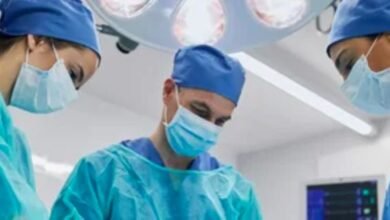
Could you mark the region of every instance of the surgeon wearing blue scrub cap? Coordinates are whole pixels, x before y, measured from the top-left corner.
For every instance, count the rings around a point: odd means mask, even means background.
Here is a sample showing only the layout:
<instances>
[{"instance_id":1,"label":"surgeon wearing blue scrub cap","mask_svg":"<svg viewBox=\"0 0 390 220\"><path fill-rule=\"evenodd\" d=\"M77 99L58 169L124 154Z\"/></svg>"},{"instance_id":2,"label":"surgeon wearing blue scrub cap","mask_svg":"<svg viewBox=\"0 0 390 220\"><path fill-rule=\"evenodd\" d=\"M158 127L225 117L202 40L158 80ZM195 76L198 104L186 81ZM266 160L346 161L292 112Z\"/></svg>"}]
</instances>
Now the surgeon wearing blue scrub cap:
<instances>
[{"instance_id":1,"label":"surgeon wearing blue scrub cap","mask_svg":"<svg viewBox=\"0 0 390 220\"><path fill-rule=\"evenodd\" d=\"M90 10L84 6L81 0L0 0L0 155L0 219L47 219L49 214L35 191L35 183L30 150L24 135L14 126L7 106L13 106L32 113L45 114L61 110L77 98L77 91L95 72L100 60L98 40L94 25L94 21Z\"/></svg>"},{"instance_id":2,"label":"surgeon wearing blue scrub cap","mask_svg":"<svg viewBox=\"0 0 390 220\"><path fill-rule=\"evenodd\" d=\"M368 113L376 115L390 115L390 0L343 0L339 6L336 15L330 36L330 43L327 49L328 54L332 60L345 81L341 89L345 94L356 107ZM388 191L386 198L382 220L390 220L390 192Z\"/></svg>"},{"instance_id":3,"label":"surgeon wearing blue scrub cap","mask_svg":"<svg viewBox=\"0 0 390 220\"><path fill-rule=\"evenodd\" d=\"M343 0L339 5L330 36L330 42L327 51L341 75L345 81L342 87L343 92L356 107L368 113L379 115L390 115L390 0Z\"/></svg>"},{"instance_id":4,"label":"surgeon wearing blue scrub cap","mask_svg":"<svg viewBox=\"0 0 390 220\"><path fill-rule=\"evenodd\" d=\"M221 129L232 116L233 111L237 107L245 80L244 70L238 61L209 46L202 45L184 48L178 51L174 60L173 74L164 82L162 96L164 106L161 119L156 130L151 136L132 140L126 140L85 157L80 161L63 188L52 210L51 219L133 219L142 220L161 219L190 220L197 219L262 220L253 186L231 166L225 165L209 154L209 150L216 146Z\"/></svg>"}]
</instances>

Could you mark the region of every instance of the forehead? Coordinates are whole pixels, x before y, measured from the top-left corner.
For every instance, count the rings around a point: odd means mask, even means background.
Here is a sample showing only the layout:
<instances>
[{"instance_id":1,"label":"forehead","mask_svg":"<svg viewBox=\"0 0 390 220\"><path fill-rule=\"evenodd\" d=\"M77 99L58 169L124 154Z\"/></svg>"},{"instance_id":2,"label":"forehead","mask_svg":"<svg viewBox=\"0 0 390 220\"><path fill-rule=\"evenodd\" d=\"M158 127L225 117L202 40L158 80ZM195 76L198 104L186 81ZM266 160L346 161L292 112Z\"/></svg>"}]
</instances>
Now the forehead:
<instances>
[{"instance_id":1,"label":"forehead","mask_svg":"<svg viewBox=\"0 0 390 220\"><path fill-rule=\"evenodd\" d=\"M235 104L231 101L226 98L215 93L210 92L202 90L194 89L182 88L180 94L180 98L184 103L182 104L190 104L190 103L195 101L202 102L206 104L210 107L212 111L214 111L218 112L222 114L230 115L234 109L235 108Z\"/></svg>"}]
</instances>

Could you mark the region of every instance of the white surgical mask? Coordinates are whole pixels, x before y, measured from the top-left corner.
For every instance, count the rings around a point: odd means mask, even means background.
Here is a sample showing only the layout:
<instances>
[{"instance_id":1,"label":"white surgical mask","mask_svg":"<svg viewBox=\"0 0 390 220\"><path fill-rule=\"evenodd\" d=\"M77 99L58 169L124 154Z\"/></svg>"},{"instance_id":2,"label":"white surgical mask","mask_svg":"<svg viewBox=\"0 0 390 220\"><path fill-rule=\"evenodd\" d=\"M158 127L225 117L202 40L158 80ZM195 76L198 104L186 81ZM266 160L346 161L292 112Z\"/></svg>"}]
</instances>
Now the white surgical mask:
<instances>
[{"instance_id":1,"label":"white surgical mask","mask_svg":"<svg viewBox=\"0 0 390 220\"><path fill-rule=\"evenodd\" d=\"M386 114L390 114L390 67L386 69L379 72L374 72L369 66L367 58L371 53L378 39L377 37L373 43L366 55L362 55L358 61L354 65L347 79L344 83L342 87L342 91L355 106L364 111L373 114L382 115Z\"/></svg>"},{"instance_id":2,"label":"white surgical mask","mask_svg":"<svg viewBox=\"0 0 390 220\"><path fill-rule=\"evenodd\" d=\"M173 118L170 123L167 123L167 110L165 107L165 130L167 139L172 149L177 155L182 156L195 158L201 154L208 151L216 145L219 135L221 131L221 127L211 123L208 121L196 115L179 104L179 96L176 88L176 98L178 106L179 106Z\"/></svg>"},{"instance_id":3,"label":"white surgical mask","mask_svg":"<svg viewBox=\"0 0 390 220\"><path fill-rule=\"evenodd\" d=\"M25 63L22 64L17 80L12 93L10 104L23 110L33 113L51 113L62 109L71 102L78 98L78 94L68 71L62 59L61 60L53 43L53 50L56 57L56 62L47 72L29 64L29 56L27 51Z\"/></svg>"}]
</instances>

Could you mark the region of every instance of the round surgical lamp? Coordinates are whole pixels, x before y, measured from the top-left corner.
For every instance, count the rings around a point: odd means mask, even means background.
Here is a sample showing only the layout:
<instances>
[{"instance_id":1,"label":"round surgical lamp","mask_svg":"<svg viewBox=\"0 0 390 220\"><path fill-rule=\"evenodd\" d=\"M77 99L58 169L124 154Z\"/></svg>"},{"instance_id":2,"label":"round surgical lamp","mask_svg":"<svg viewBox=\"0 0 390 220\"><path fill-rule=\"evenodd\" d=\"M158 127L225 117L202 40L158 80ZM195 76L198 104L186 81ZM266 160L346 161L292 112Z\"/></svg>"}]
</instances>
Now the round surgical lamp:
<instances>
[{"instance_id":1,"label":"round surgical lamp","mask_svg":"<svg viewBox=\"0 0 390 220\"><path fill-rule=\"evenodd\" d=\"M228 52L236 52L244 49L267 44L280 40L298 30L316 17L334 1L332 0L88 0L92 8L105 22L126 39L152 47L165 50L175 50L181 47L194 44L209 44Z\"/></svg>"}]
</instances>

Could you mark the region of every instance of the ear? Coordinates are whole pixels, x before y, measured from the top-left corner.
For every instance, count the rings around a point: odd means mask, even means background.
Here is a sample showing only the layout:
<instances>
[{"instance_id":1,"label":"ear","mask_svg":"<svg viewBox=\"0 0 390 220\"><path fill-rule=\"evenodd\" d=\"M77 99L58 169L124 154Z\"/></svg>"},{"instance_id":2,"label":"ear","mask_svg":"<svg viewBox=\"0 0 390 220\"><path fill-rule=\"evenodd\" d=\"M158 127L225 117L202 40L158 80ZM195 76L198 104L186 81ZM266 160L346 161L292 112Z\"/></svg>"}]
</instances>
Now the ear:
<instances>
[{"instance_id":1,"label":"ear","mask_svg":"<svg viewBox=\"0 0 390 220\"><path fill-rule=\"evenodd\" d=\"M166 81L165 79L163 90L163 102L165 105L173 98L174 98L175 93L175 89L176 85L173 79L167 79Z\"/></svg>"},{"instance_id":2,"label":"ear","mask_svg":"<svg viewBox=\"0 0 390 220\"><path fill-rule=\"evenodd\" d=\"M45 38L42 38L29 34L27 36L27 47L30 52L38 51L39 52L46 52L51 50L50 42Z\"/></svg>"}]
</instances>

